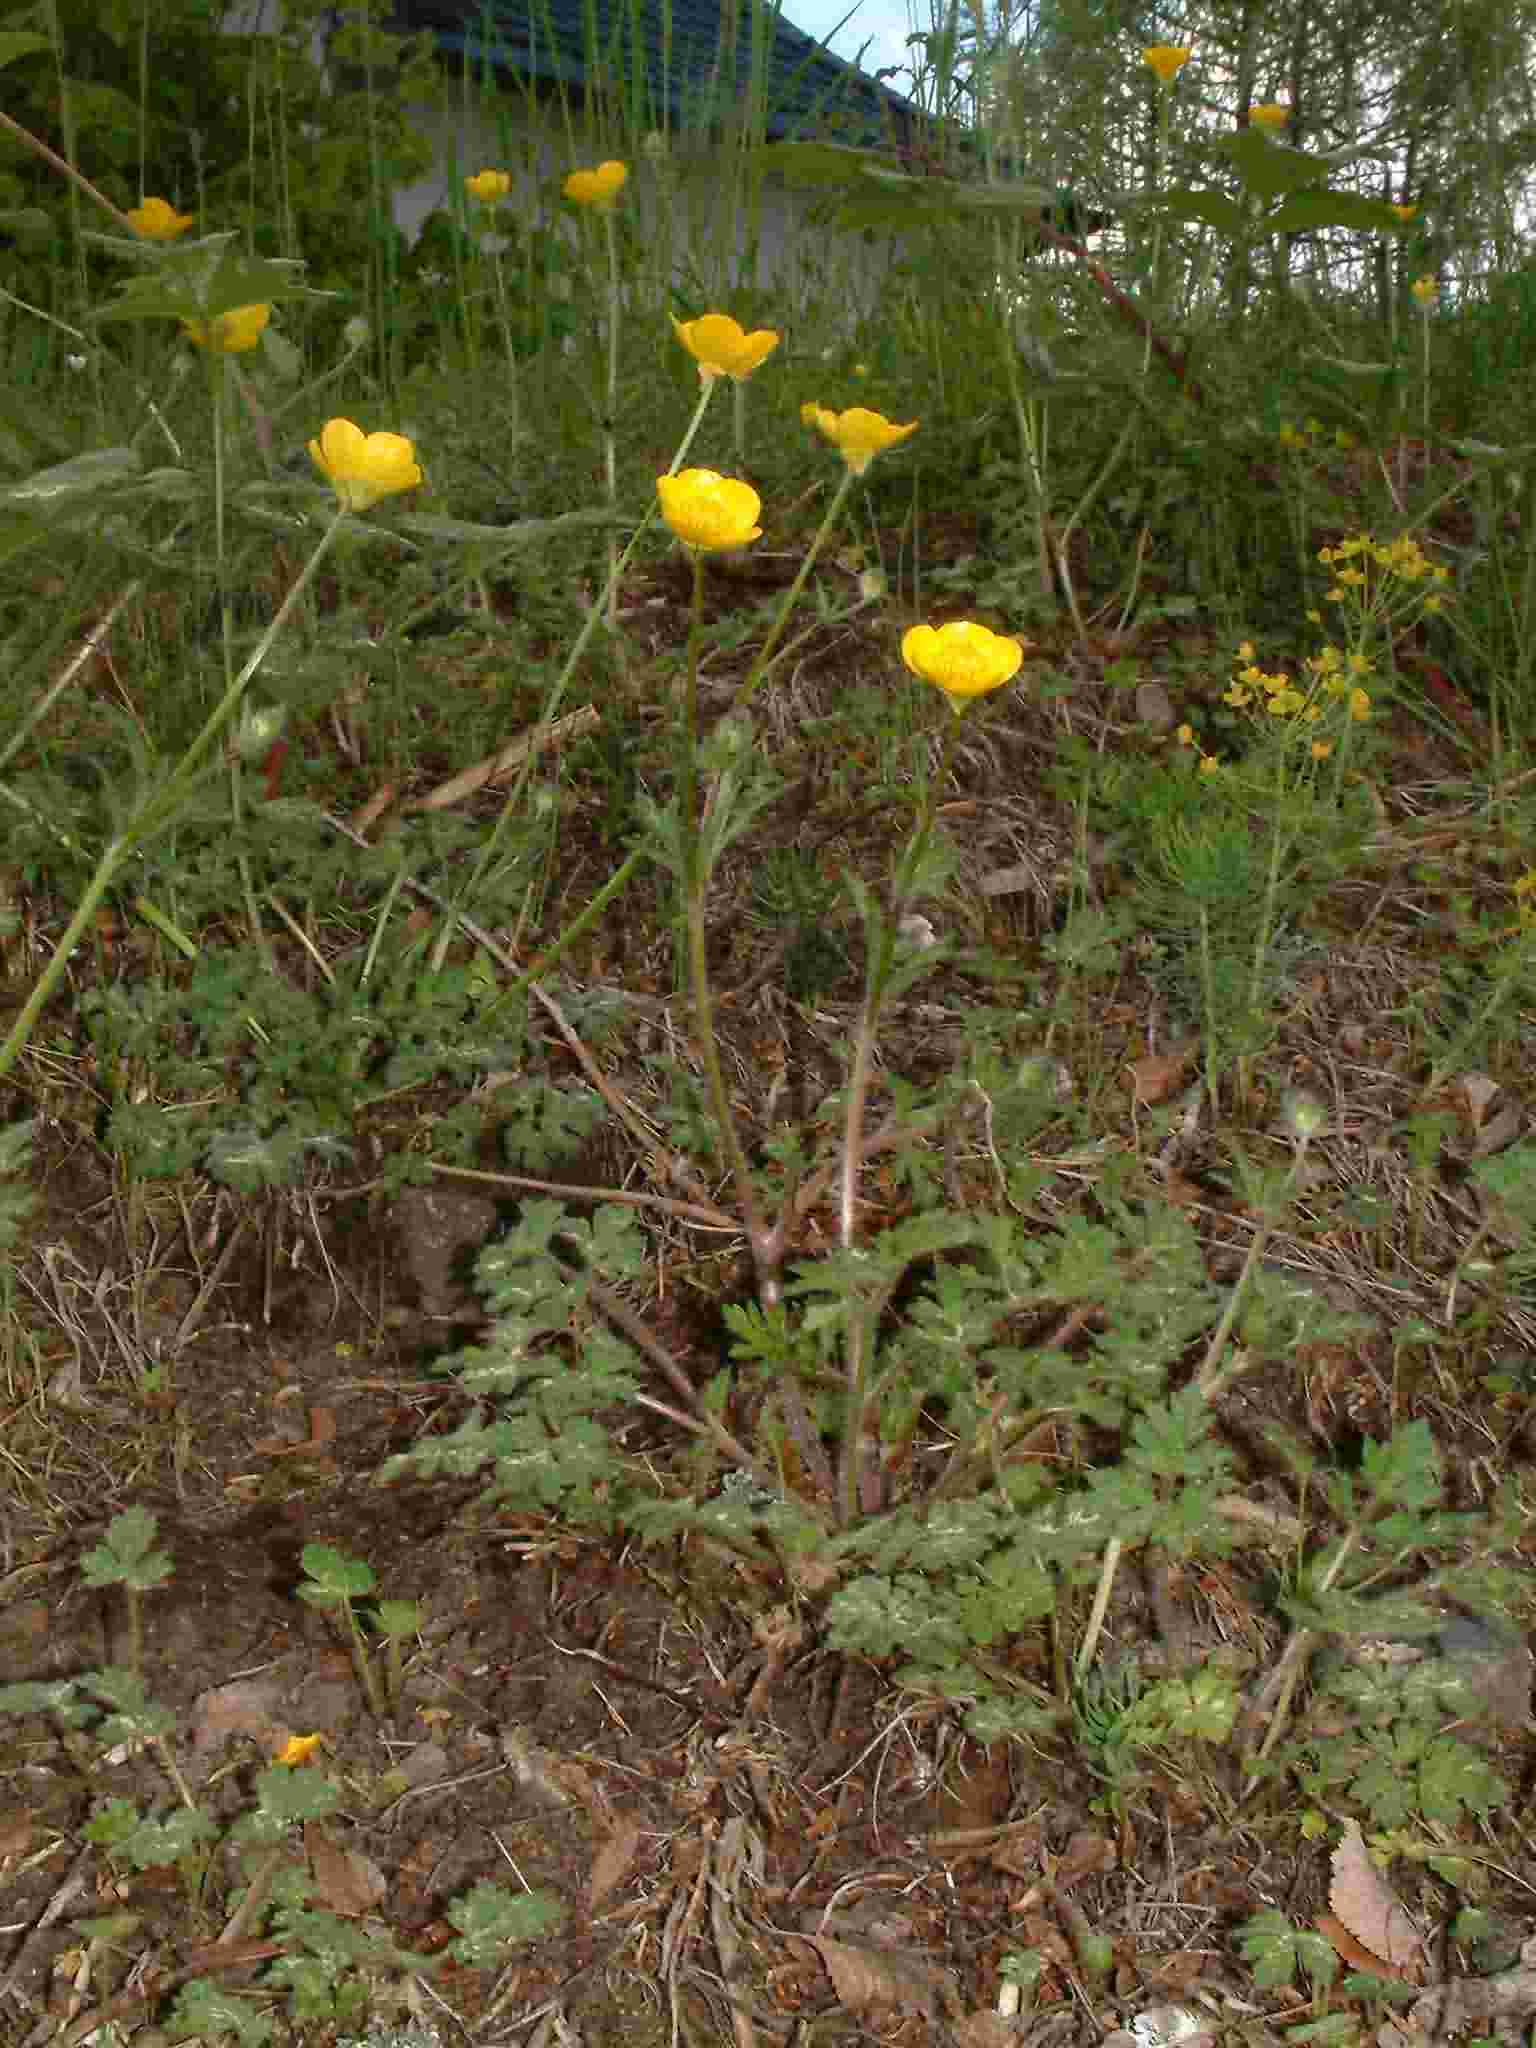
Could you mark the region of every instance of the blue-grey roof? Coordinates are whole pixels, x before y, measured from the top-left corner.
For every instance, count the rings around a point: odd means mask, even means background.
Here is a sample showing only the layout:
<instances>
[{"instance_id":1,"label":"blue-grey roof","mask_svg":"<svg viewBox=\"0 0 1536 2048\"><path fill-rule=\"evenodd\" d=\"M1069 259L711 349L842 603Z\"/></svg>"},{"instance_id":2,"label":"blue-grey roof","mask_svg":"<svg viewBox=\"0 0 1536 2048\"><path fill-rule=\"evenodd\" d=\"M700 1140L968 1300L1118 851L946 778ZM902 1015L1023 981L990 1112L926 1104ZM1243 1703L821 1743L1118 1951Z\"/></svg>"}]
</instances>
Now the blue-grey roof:
<instances>
[{"instance_id":1,"label":"blue-grey roof","mask_svg":"<svg viewBox=\"0 0 1536 2048\"><path fill-rule=\"evenodd\" d=\"M451 60L490 65L524 79L589 92L598 87L617 97L632 129L708 127L734 113L745 99L753 72L754 33L759 39L759 74L765 79L766 139L815 138L871 147L905 142L915 110L905 98L831 53L760 0L485 0L397 0L389 27L403 31L432 30L440 49Z\"/></svg>"}]
</instances>

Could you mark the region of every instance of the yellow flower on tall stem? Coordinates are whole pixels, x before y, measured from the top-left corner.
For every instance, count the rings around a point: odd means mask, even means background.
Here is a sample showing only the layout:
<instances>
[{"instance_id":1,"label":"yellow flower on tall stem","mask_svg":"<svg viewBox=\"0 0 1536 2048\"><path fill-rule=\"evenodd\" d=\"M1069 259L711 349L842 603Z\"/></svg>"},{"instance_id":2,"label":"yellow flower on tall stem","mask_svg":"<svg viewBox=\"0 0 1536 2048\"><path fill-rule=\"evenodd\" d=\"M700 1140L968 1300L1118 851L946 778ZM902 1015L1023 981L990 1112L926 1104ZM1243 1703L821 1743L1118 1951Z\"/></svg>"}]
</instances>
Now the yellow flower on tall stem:
<instances>
[{"instance_id":1,"label":"yellow flower on tall stem","mask_svg":"<svg viewBox=\"0 0 1536 2048\"><path fill-rule=\"evenodd\" d=\"M1165 87L1172 83L1192 55L1192 47L1166 44L1157 44L1143 48L1142 59Z\"/></svg>"},{"instance_id":2,"label":"yellow flower on tall stem","mask_svg":"<svg viewBox=\"0 0 1536 2048\"><path fill-rule=\"evenodd\" d=\"M187 231L196 216L179 214L164 198L151 196L144 199L139 206L129 210L125 216L137 234L145 240L169 242L176 239Z\"/></svg>"},{"instance_id":3,"label":"yellow flower on tall stem","mask_svg":"<svg viewBox=\"0 0 1536 2048\"><path fill-rule=\"evenodd\" d=\"M1403 224L1409 223L1417 217L1418 209L1417 205L1392 203L1390 209Z\"/></svg>"},{"instance_id":4,"label":"yellow flower on tall stem","mask_svg":"<svg viewBox=\"0 0 1536 2048\"><path fill-rule=\"evenodd\" d=\"M318 438L308 443L309 454L330 483L340 505L352 513L364 512L383 497L413 489L424 480L411 439L391 432L364 433L354 422L339 416L327 422Z\"/></svg>"},{"instance_id":5,"label":"yellow flower on tall stem","mask_svg":"<svg viewBox=\"0 0 1536 2048\"><path fill-rule=\"evenodd\" d=\"M736 1189L743 1225L761 1276L777 1288L770 1265L765 1264L768 1228L733 1110L715 1031L713 998L708 969L705 908L713 857L704 829L705 804L701 803L699 773L699 674L706 555L745 545L761 536L759 494L747 483L701 467L659 475L655 482L663 521L691 553L692 597L681 715L677 728L677 775L675 865L681 891L695 1032L709 1096Z\"/></svg>"},{"instance_id":6,"label":"yellow flower on tall stem","mask_svg":"<svg viewBox=\"0 0 1536 2048\"><path fill-rule=\"evenodd\" d=\"M903 637L901 650L904 663L913 673L943 691L957 715L971 699L987 694L1009 681L1021 665L1024 648L1016 638L1000 635L972 621L954 621L937 628L922 623L909 629Z\"/></svg>"},{"instance_id":7,"label":"yellow flower on tall stem","mask_svg":"<svg viewBox=\"0 0 1536 2048\"><path fill-rule=\"evenodd\" d=\"M1250 123L1266 130L1274 131L1284 127L1290 119L1290 109L1282 103L1271 102L1252 106L1249 111Z\"/></svg>"},{"instance_id":8,"label":"yellow flower on tall stem","mask_svg":"<svg viewBox=\"0 0 1536 2048\"><path fill-rule=\"evenodd\" d=\"M604 210L612 208L629 177L628 165L618 160L607 160L594 169L578 169L567 176L562 187L565 198L582 207Z\"/></svg>"},{"instance_id":9,"label":"yellow flower on tall stem","mask_svg":"<svg viewBox=\"0 0 1536 2048\"><path fill-rule=\"evenodd\" d=\"M265 302L233 308L218 314L207 322L188 320L182 323L184 332L199 346L216 354L243 353L255 348L270 320L271 306Z\"/></svg>"},{"instance_id":10,"label":"yellow flower on tall stem","mask_svg":"<svg viewBox=\"0 0 1536 2048\"><path fill-rule=\"evenodd\" d=\"M814 426L838 448L851 474L862 475L876 456L901 442L917 430L918 421L899 425L866 408L854 407L837 414L813 401L801 407L803 423Z\"/></svg>"},{"instance_id":11,"label":"yellow flower on tall stem","mask_svg":"<svg viewBox=\"0 0 1536 2048\"><path fill-rule=\"evenodd\" d=\"M1439 283L1433 275L1425 274L1414 280L1410 288L1414 300L1422 308L1426 310L1437 303L1440 293Z\"/></svg>"},{"instance_id":12,"label":"yellow flower on tall stem","mask_svg":"<svg viewBox=\"0 0 1536 2048\"><path fill-rule=\"evenodd\" d=\"M733 711L742 709L762 679L814 565L842 513L843 505L857 478L864 474L875 455L900 442L917 430L918 422L896 425L877 414L860 407L838 414L811 401L801 407L803 423L815 426L840 449L844 462L844 473L782 603L777 618L733 700Z\"/></svg>"},{"instance_id":13,"label":"yellow flower on tall stem","mask_svg":"<svg viewBox=\"0 0 1536 2048\"><path fill-rule=\"evenodd\" d=\"M761 509L760 496L750 485L705 468L694 468L656 478L663 519L677 538L692 551L699 554L742 547L762 536L757 520Z\"/></svg>"},{"instance_id":14,"label":"yellow flower on tall stem","mask_svg":"<svg viewBox=\"0 0 1536 2048\"><path fill-rule=\"evenodd\" d=\"M507 198L511 189L511 175L505 170L488 168L465 178L465 187L470 196L487 205L494 205Z\"/></svg>"},{"instance_id":15,"label":"yellow flower on tall stem","mask_svg":"<svg viewBox=\"0 0 1536 2048\"><path fill-rule=\"evenodd\" d=\"M733 317L718 313L709 313L687 322L671 317L677 337L698 363L701 382L708 383L723 375L739 382L750 376L779 344L781 337L777 331L764 329L747 333Z\"/></svg>"}]
</instances>

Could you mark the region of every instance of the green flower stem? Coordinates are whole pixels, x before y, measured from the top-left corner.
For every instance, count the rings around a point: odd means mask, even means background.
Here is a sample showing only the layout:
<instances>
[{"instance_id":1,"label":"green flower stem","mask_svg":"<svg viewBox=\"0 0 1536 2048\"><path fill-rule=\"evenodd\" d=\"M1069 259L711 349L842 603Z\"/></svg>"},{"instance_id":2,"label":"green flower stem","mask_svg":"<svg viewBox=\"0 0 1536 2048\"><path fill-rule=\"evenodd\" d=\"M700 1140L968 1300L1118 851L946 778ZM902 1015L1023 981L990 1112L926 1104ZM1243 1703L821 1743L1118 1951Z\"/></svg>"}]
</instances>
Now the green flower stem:
<instances>
[{"instance_id":1,"label":"green flower stem","mask_svg":"<svg viewBox=\"0 0 1536 2048\"><path fill-rule=\"evenodd\" d=\"M942 787L950 765L962 714L952 710L942 743L939 762L926 790L919 819L893 879L890 903L866 969L866 992L858 1028L846 1101L839 1202L839 1243L845 1251L853 1248L856 1238L857 1185L861 1145L876 1032L899 936L899 921L911 896L912 879L919 873L933 825L937 790Z\"/></svg>"},{"instance_id":2,"label":"green flower stem","mask_svg":"<svg viewBox=\"0 0 1536 2048\"><path fill-rule=\"evenodd\" d=\"M229 600L227 552L225 415L226 405L225 356L211 349L207 353L213 433L215 540L215 570L220 608L221 650L226 690L230 682L233 663L233 619ZM237 750L228 762L231 815L237 871L240 877L250 935L267 973L275 973L276 966L259 909L248 857L243 844L242 764Z\"/></svg>"},{"instance_id":3,"label":"green flower stem","mask_svg":"<svg viewBox=\"0 0 1536 2048\"><path fill-rule=\"evenodd\" d=\"M197 1803L181 1770L170 1742L163 1736L152 1736L151 1741L185 1806L191 1811L197 1812Z\"/></svg>"},{"instance_id":4,"label":"green flower stem","mask_svg":"<svg viewBox=\"0 0 1536 2048\"><path fill-rule=\"evenodd\" d=\"M1231 1368L1223 1368L1223 1356L1261 1256L1273 1233L1281 1201L1289 1197L1297 1183L1308 1151L1309 1135L1301 1132L1295 1139L1295 1157L1273 1212L1260 1214L1242 1267L1234 1283L1221 1319L1212 1335L1195 1380L1196 1389L1207 1402L1215 1397Z\"/></svg>"},{"instance_id":5,"label":"green flower stem","mask_svg":"<svg viewBox=\"0 0 1536 2048\"><path fill-rule=\"evenodd\" d=\"M1510 995L1517 980L1527 972L1536 954L1536 932L1521 931L1507 950L1505 963L1486 999L1458 1033L1447 1052L1435 1063L1424 1086L1424 1097L1430 1097L1441 1088L1450 1074L1456 1071L1493 1017Z\"/></svg>"},{"instance_id":6,"label":"green flower stem","mask_svg":"<svg viewBox=\"0 0 1536 2048\"><path fill-rule=\"evenodd\" d=\"M513 817L517 814L527 784L580 661L607 610L610 594L621 578L638 543L657 515L658 503L654 498L616 562L611 562L606 586L588 609L584 622L554 683L515 780L462 888L445 907L448 914L433 951L430 971L440 971L460 915L494 861ZM687 429L666 473L676 475L700 426L711 395L711 386L706 383Z\"/></svg>"},{"instance_id":7,"label":"green flower stem","mask_svg":"<svg viewBox=\"0 0 1536 2048\"><path fill-rule=\"evenodd\" d=\"M856 1247L858 1174L863 1152L862 1140L878 1024L894 964L901 919L922 865L935 818L937 795L948 774L962 714L951 709L936 769L928 782L919 819L893 877L889 904L871 939L864 1000L857 1030L846 1096L839 1193L839 1243L845 1253ZM844 1411L838 1487L838 1510L842 1526L852 1526L861 1515L866 1460L875 1447L869 1426L869 1340L876 1312L867 1307L850 1311L845 1356Z\"/></svg>"},{"instance_id":8,"label":"green flower stem","mask_svg":"<svg viewBox=\"0 0 1536 2048\"><path fill-rule=\"evenodd\" d=\"M770 659L782 635L817 558L834 526L855 479L856 471L846 466L844 474L806 555L781 605L778 616L732 701L731 714L741 712L764 677Z\"/></svg>"},{"instance_id":9,"label":"green flower stem","mask_svg":"<svg viewBox=\"0 0 1536 2048\"><path fill-rule=\"evenodd\" d=\"M603 215L608 267L607 352L606 388L603 423L606 492L610 508L617 508L616 423L619 361L620 287L617 236L612 208L603 208ZM617 633L618 568L616 537L609 535L609 577L607 591L607 621L610 633Z\"/></svg>"},{"instance_id":10,"label":"green flower stem","mask_svg":"<svg viewBox=\"0 0 1536 2048\"><path fill-rule=\"evenodd\" d=\"M1014 342L1014 322L999 284L998 305L1004 374L1018 431L1020 450L1030 485L1032 522L1035 530L1037 556L1042 593L1049 598L1051 587L1051 566L1055 554L1049 532L1043 443L1045 427L1043 410L1036 401L1025 401L1019 373L1018 350ZM1001 281L1013 267L1005 264L1002 222L994 219L993 230L995 272ZM1075 597L1070 584L1065 586L1075 610ZM1084 629L1080 618L1075 621L1081 638ZM989 182L995 179L989 169Z\"/></svg>"},{"instance_id":11,"label":"green flower stem","mask_svg":"<svg viewBox=\"0 0 1536 2048\"><path fill-rule=\"evenodd\" d=\"M514 338L512 330L501 252L499 248L492 251L493 275L497 297L506 363L510 409L510 439L515 445L521 433L520 385ZM610 489L610 502L614 495Z\"/></svg>"},{"instance_id":12,"label":"green flower stem","mask_svg":"<svg viewBox=\"0 0 1536 2048\"><path fill-rule=\"evenodd\" d=\"M58 676L16 726L11 739L0 750L0 773L6 768L36 727L43 722L54 705L109 640L118 619L143 588L142 579L134 579L114 598L106 614L90 629ZM70 835L62 834L62 842L76 850Z\"/></svg>"},{"instance_id":13,"label":"green flower stem","mask_svg":"<svg viewBox=\"0 0 1536 2048\"><path fill-rule=\"evenodd\" d=\"M1420 311L1422 382L1422 435L1427 445L1430 435L1430 339L1429 306L1422 306Z\"/></svg>"},{"instance_id":14,"label":"green flower stem","mask_svg":"<svg viewBox=\"0 0 1536 2048\"><path fill-rule=\"evenodd\" d=\"M375 1719L384 1720L387 1710L386 1703L375 1666L369 1656L352 1601L348 1598L344 1603L352 1664Z\"/></svg>"},{"instance_id":15,"label":"green flower stem","mask_svg":"<svg viewBox=\"0 0 1536 2048\"><path fill-rule=\"evenodd\" d=\"M686 665L684 717L680 737L679 782L679 827L687 943L696 1035L723 1147L731 1171L761 1297L769 1306L778 1299L777 1261L771 1233L765 1221L731 1104L719 1055L707 961L706 901L709 879L698 808L697 743L697 671L702 628L704 565L702 553L694 550L692 607Z\"/></svg>"},{"instance_id":16,"label":"green flower stem","mask_svg":"<svg viewBox=\"0 0 1536 2048\"><path fill-rule=\"evenodd\" d=\"M1313 1631L1300 1626L1292 1633L1255 1706L1261 1712L1269 1700L1274 1701L1269 1725L1261 1745L1246 1760L1251 1767L1263 1763L1270 1755L1286 1725L1290 1705L1317 1639ZM1331 1590L1348 1558L1361 1540L1365 1525L1363 1519L1351 1525L1342 1538L1333 1557L1315 1583L1319 1596ZM1243 1786L1242 1795L1245 1799L1259 1779L1251 1775Z\"/></svg>"},{"instance_id":17,"label":"green flower stem","mask_svg":"<svg viewBox=\"0 0 1536 2048\"><path fill-rule=\"evenodd\" d=\"M345 512L339 505L308 563L297 578L245 664L231 682L163 785L142 800L119 833L103 848L94 871L59 942L0 1048L0 1078L10 1071L63 973L74 949L91 926L95 913L121 868L139 845L171 819L216 740L231 720L248 685L267 658L276 639L303 596L340 529Z\"/></svg>"}]
</instances>

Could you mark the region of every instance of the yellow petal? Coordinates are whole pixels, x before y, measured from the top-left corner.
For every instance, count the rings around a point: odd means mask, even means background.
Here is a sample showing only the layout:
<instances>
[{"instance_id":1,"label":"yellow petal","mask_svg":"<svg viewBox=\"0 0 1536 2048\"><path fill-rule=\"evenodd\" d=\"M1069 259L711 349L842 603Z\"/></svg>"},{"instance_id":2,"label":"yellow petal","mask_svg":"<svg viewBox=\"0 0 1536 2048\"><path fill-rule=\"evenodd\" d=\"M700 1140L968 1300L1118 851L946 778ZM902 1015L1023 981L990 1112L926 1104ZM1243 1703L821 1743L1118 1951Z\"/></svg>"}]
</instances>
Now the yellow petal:
<instances>
[{"instance_id":1,"label":"yellow petal","mask_svg":"<svg viewBox=\"0 0 1536 2048\"><path fill-rule=\"evenodd\" d=\"M168 241L176 239L192 225L195 216L178 214L168 202L158 197L147 197L139 206L128 211L126 217L138 235L147 240Z\"/></svg>"},{"instance_id":2,"label":"yellow petal","mask_svg":"<svg viewBox=\"0 0 1536 2048\"><path fill-rule=\"evenodd\" d=\"M574 203L586 207L606 209L612 206L628 178L628 165L618 160L608 160L593 169L583 169L572 172L565 180L563 188L564 196Z\"/></svg>"},{"instance_id":3,"label":"yellow petal","mask_svg":"<svg viewBox=\"0 0 1536 2048\"><path fill-rule=\"evenodd\" d=\"M354 513L365 511L384 497L414 488L424 480L410 439L387 431L366 435L350 420L337 417L328 422L317 439L308 443L311 457L333 487L339 503Z\"/></svg>"},{"instance_id":4,"label":"yellow petal","mask_svg":"<svg viewBox=\"0 0 1536 2048\"><path fill-rule=\"evenodd\" d=\"M912 626L902 638L902 657L910 671L946 693L957 710L966 701L1001 687L1016 673L1023 659L1023 647L1017 639L996 634L976 622L955 621L936 629L927 625Z\"/></svg>"},{"instance_id":5,"label":"yellow petal","mask_svg":"<svg viewBox=\"0 0 1536 2048\"><path fill-rule=\"evenodd\" d=\"M296 1767L304 1764L322 1746L323 1738L320 1733L291 1736L274 1760L278 1766Z\"/></svg>"},{"instance_id":6,"label":"yellow petal","mask_svg":"<svg viewBox=\"0 0 1536 2048\"><path fill-rule=\"evenodd\" d=\"M838 448L850 470L855 474L862 474L876 455L899 443L918 429L918 421L899 425L866 408L851 408L839 414L815 405L807 419L805 407L801 413L807 424L813 424Z\"/></svg>"},{"instance_id":7,"label":"yellow petal","mask_svg":"<svg viewBox=\"0 0 1536 2048\"><path fill-rule=\"evenodd\" d=\"M750 485L706 469L691 469L657 478L657 490L665 523L683 544L701 553L741 547L760 537L762 529L756 522L762 505L758 494Z\"/></svg>"},{"instance_id":8,"label":"yellow petal","mask_svg":"<svg viewBox=\"0 0 1536 2048\"><path fill-rule=\"evenodd\" d=\"M765 329L747 333L732 316L711 312L686 323L673 316L674 331L699 364L701 378L707 382L722 374L741 381L751 374L780 343L779 332Z\"/></svg>"},{"instance_id":9,"label":"yellow petal","mask_svg":"<svg viewBox=\"0 0 1536 2048\"><path fill-rule=\"evenodd\" d=\"M243 353L255 348L270 319L271 307L267 304L254 304L225 310L208 322L183 321L183 329L196 344L217 353Z\"/></svg>"},{"instance_id":10,"label":"yellow petal","mask_svg":"<svg viewBox=\"0 0 1536 2048\"><path fill-rule=\"evenodd\" d=\"M1165 44L1156 44L1142 49L1143 60L1154 72L1161 84L1168 85L1188 61L1192 53L1191 47Z\"/></svg>"},{"instance_id":11,"label":"yellow petal","mask_svg":"<svg viewBox=\"0 0 1536 2048\"><path fill-rule=\"evenodd\" d=\"M465 179L465 186L470 195L483 203L494 204L508 196L511 186L511 175L503 170L487 168Z\"/></svg>"}]
</instances>

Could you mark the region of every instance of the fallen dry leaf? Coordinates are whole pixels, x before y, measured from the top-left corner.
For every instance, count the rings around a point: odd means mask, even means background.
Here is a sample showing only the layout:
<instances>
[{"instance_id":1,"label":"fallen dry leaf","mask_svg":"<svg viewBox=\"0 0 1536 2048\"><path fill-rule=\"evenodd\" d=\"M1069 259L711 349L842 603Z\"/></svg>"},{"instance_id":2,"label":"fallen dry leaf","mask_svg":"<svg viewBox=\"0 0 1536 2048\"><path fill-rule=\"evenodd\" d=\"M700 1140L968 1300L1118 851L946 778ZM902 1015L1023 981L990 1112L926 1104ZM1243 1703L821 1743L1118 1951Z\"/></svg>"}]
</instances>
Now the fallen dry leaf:
<instances>
[{"instance_id":1,"label":"fallen dry leaf","mask_svg":"<svg viewBox=\"0 0 1536 2048\"><path fill-rule=\"evenodd\" d=\"M292 1732L278 1720L276 1711L282 1698L282 1687L269 1679L238 1680L203 1692L193 1702L191 1726L194 1754L199 1762L231 1736L246 1737L272 1756L282 1749Z\"/></svg>"},{"instance_id":2,"label":"fallen dry leaf","mask_svg":"<svg viewBox=\"0 0 1536 2048\"><path fill-rule=\"evenodd\" d=\"M0 1861L25 1854L36 1832L32 1810L16 1808L0 1812Z\"/></svg>"},{"instance_id":3,"label":"fallen dry leaf","mask_svg":"<svg viewBox=\"0 0 1536 2048\"><path fill-rule=\"evenodd\" d=\"M1425 1960L1423 1940L1405 1908L1372 1863L1358 1822L1350 1821L1333 1856L1330 1901L1333 1913L1352 1937L1377 1960L1371 1965L1379 1973L1411 1982L1422 1981Z\"/></svg>"},{"instance_id":4,"label":"fallen dry leaf","mask_svg":"<svg viewBox=\"0 0 1536 2048\"><path fill-rule=\"evenodd\" d=\"M621 1885L634 1865L642 1834L641 1826L632 1819L619 1817L613 1829L602 1842L593 1860L588 1885L588 1907L589 1917Z\"/></svg>"},{"instance_id":5,"label":"fallen dry leaf","mask_svg":"<svg viewBox=\"0 0 1536 2048\"><path fill-rule=\"evenodd\" d=\"M994 2010L982 2009L965 2014L954 2022L950 2031L957 2048L1017 2048L1019 2033L1013 2020Z\"/></svg>"},{"instance_id":6,"label":"fallen dry leaf","mask_svg":"<svg viewBox=\"0 0 1536 2048\"><path fill-rule=\"evenodd\" d=\"M1138 1106L1157 1106L1172 1097L1182 1085L1189 1065L1189 1052L1182 1050L1174 1053L1144 1055L1137 1060L1125 1063L1134 1100Z\"/></svg>"},{"instance_id":7,"label":"fallen dry leaf","mask_svg":"<svg viewBox=\"0 0 1536 2048\"><path fill-rule=\"evenodd\" d=\"M936 1996L947 1987L943 1970L908 1951L881 1948L871 1944L856 1944L820 1935L803 1936L818 1950L839 2001L852 2012L895 2009L925 2016L933 2014Z\"/></svg>"},{"instance_id":8,"label":"fallen dry leaf","mask_svg":"<svg viewBox=\"0 0 1536 2048\"><path fill-rule=\"evenodd\" d=\"M1060 1860L1051 1874L1056 1885L1063 1888L1088 1876L1101 1874L1115 1867L1117 1859L1116 1846L1107 1838L1094 1830L1078 1830L1071 1835Z\"/></svg>"},{"instance_id":9,"label":"fallen dry leaf","mask_svg":"<svg viewBox=\"0 0 1536 2048\"><path fill-rule=\"evenodd\" d=\"M1362 1946L1337 1917L1329 1913L1322 1913L1316 1916L1315 1928L1330 1944L1343 1962L1354 1969L1367 1971L1380 1976L1389 1976L1394 1974L1382 1957Z\"/></svg>"},{"instance_id":10,"label":"fallen dry leaf","mask_svg":"<svg viewBox=\"0 0 1536 2048\"><path fill-rule=\"evenodd\" d=\"M304 1830L304 1841L320 1903L342 1917L361 1918L373 1911L384 1897L388 1886L382 1872L365 1856L338 1843L317 1823L308 1823Z\"/></svg>"}]
</instances>

